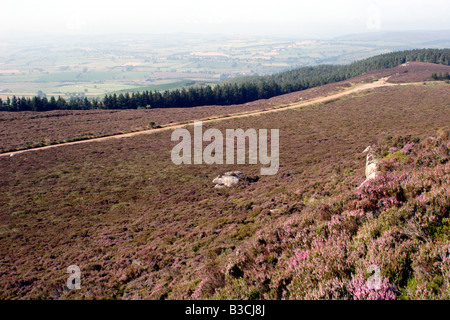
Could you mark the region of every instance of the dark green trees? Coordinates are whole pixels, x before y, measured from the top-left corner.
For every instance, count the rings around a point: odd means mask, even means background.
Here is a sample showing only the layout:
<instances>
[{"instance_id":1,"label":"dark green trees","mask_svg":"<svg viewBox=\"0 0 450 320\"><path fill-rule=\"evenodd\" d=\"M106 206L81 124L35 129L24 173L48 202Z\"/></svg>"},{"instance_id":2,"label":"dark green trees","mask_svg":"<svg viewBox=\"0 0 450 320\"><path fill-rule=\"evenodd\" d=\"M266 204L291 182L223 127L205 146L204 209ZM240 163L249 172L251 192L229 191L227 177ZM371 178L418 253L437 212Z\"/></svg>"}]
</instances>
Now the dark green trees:
<instances>
[{"instance_id":1,"label":"dark green trees","mask_svg":"<svg viewBox=\"0 0 450 320\"><path fill-rule=\"evenodd\" d=\"M362 60L346 65L323 65L299 68L268 76L248 77L243 77L227 80L213 87L209 86L186 88L162 92L150 92L117 94L107 95L101 101L78 98L72 98L68 101L60 97L56 101L54 97L49 100L42 94L32 98L9 98L5 101L0 101L0 110L11 111L23 111L27 110L38 111L69 109L90 109L94 108L117 109L127 109L146 108L150 106L154 108L190 107L206 105L224 105L239 104L261 99L266 99L279 95L302 90L344 80L370 71L395 67L408 61L418 61L450 65L450 49L416 49L385 54ZM432 78L436 80L450 79L449 74L433 74Z\"/></svg>"}]
</instances>

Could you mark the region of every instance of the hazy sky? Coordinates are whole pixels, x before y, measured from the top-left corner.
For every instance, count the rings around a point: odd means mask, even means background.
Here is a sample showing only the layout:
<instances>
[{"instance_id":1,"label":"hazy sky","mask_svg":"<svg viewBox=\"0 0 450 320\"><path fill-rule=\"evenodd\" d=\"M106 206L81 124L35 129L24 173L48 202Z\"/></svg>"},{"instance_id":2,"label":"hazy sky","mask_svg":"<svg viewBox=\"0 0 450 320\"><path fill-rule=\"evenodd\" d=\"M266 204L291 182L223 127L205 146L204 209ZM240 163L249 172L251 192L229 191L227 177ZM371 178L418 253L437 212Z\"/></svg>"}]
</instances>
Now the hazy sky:
<instances>
[{"instance_id":1,"label":"hazy sky","mask_svg":"<svg viewBox=\"0 0 450 320\"><path fill-rule=\"evenodd\" d=\"M0 0L0 34L7 34L16 31L30 31L35 32L96 34L111 33L171 33L178 32L270 35L321 36L333 36L341 34L393 30L423 30L450 29L448 0L421 1L413 0L377 0L373 1L359 0L311 0L307 1L291 0L171 0L145 1L129 0L125 1L107 0Z\"/></svg>"}]
</instances>

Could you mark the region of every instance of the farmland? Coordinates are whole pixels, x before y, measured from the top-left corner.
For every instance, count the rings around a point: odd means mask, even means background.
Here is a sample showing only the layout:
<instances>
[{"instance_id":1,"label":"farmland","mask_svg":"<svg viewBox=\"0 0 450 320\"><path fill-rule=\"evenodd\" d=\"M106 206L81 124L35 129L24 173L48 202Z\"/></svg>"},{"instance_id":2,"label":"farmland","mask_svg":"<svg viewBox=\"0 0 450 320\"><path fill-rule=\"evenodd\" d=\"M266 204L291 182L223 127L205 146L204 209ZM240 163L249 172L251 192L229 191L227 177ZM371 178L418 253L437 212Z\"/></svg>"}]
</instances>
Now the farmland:
<instances>
[{"instance_id":1,"label":"farmland","mask_svg":"<svg viewBox=\"0 0 450 320\"><path fill-rule=\"evenodd\" d=\"M327 63L342 64L395 50L425 46L419 41L393 39L379 42L355 40L351 38L323 40L313 39L245 37L187 35L173 34L165 36L149 35L118 35L101 37L77 36L70 38L25 38L21 42L14 38L5 37L0 45L0 99L15 95L29 97L39 95L70 97L101 97L108 93L117 92L129 92L147 90L165 90L183 87L213 85L223 80L244 75L259 75L270 74L298 67ZM447 43L442 41L435 44Z\"/></svg>"},{"instance_id":2,"label":"farmland","mask_svg":"<svg viewBox=\"0 0 450 320\"><path fill-rule=\"evenodd\" d=\"M249 299L356 298L356 283L369 261L381 264L385 298L448 298L443 278L447 277L448 204L448 133L450 92L446 83L437 82L411 86L388 86L324 104L252 117L226 120L204 126L217 128L223 132L227 128L276 128L280 130L280 169L277 175L259 177L258 181L227 189L213 189L212 178L229 170L239 170L252 177L259 176L259 165L174 165L170 159L170 131L74 146L65 146L0 158L1 181L0 196L0 298L89 299L95 298L134 299L173 299L226 298ZM362 152L369 144L377 144L386 158L383 174L386 196L372 197L363 188L360 199L354 192L364 179L365 156ZM108 113L105 118L115 117L121 125L100 129L106 131L143 126L151 119L162 124L169 119L188 120L211 115L212 108L197 107L181 112L177 110L159 110L138 124L136 119L156 110L141 110L146 114ZM82 289L69 291L63 287L68 265L79 265L82 273ZM437 225L415 229L408 207L429 203L422 213ZM402 147L411 140L417 144L409 156L388 156L389 147ZM344 89L349 82L309 90L310 97ZM389 197L397 184L408 190L392 204ZM36 140L36 130L32 128L30 132L8 146ZM48 117L35 125L43 125L50 138L57 136ZM70 115L66 128L74 128L77 116L85 123L83 115L63 112L62 116ZM273 98L272 103L283 103L298 100L299 92L282 98ZM102 117L105 111L87 111L93 119ZM320 292L310 286L315 280L325 284ZM31 114L25 114L9 121L26 121ZM261 108L266 102L260 101L250 108ZM64 130L61 139L70 137L69 129ZM89 132L97 124L79 130ZM408 80L418 80L408 71ZM250 110L237 105L235 111ZM399 173L412 173L408 179ZM227 107L218 113L232 110Z\"/></svg>"}]
</instances>

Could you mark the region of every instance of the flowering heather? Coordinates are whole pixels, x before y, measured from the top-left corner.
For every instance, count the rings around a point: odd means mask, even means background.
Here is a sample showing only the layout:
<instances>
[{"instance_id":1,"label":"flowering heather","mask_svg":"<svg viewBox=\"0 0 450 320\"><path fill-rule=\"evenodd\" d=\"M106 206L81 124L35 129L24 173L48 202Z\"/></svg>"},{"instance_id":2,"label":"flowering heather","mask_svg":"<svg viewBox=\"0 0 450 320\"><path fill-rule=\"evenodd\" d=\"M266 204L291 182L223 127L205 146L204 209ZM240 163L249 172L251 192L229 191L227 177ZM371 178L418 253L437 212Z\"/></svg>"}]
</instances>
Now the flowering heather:
<instances>
[{"instance_id":1,"label":"flowering heather","mask_svg":"<svg viewBox=\"0 0 450 320\"><path fill-rule=\"evenodd\" d=\"M355 276L352 275L352 279L349 284L347 288L352 300L395 300L396 298L395 290L392 285L389 284L389 279L385 278L381 279L379 288L370 288L368 285L367 279L365 279L363 274L359 274Z\"/></svg>"},{"instance_id":2,"label":"flowering heather","mask_svg":"<svg viewBox=\"0 0 450 320\"><path fill-rule=\"evenodd\" d=\"M295 251L294 255L290 260L288 265L289 269L294 270L295 270L299 263L307 258L310 252L310 250L301 251L297 250L298 251Z\"/></svg>"},{"instance_id":3,"label":"flowering heather","mask_svg":"<svg viewBox=\"0 0 450 320\"><path fill-rule=\"evenodd\" d=\"M450 202L448 183L450 172L448 165L448 150L442 149L442 145L447 146L448 131L444 130L436 137L427 139L418 145L416 154L408 152L409 160L400 165L392 158L385 160L386 172L345 196L336 196L319 202L308 202L299 215L289 217L279 224L260 231L257 240L251 240L242 246L241 258L238 263L241 273L239 292L243 293L243 287L252 288L252 292L259 291L260 297L284 299L369 299L380 300L428 298L441 299L449 296L450 257L449 244L450 234L448 210ZM380 269L379 287L370 286L369 277L363 272L370 265L375 265ZM263 248L277 253L274 258L279 266L267 266L267 259L260 260ZM217 292L227 292L233 298L235 282L229 276L224 287ZM434 160L425 166L417 164L423 156ZM258 270L254 266L255 261L266 267Z\"/></svg>"},{"instance_id":4,"label":"flowering heather","mask_svg":"<svg viewBox=\"0 0 450 320\"><path fill-rule=\"evenodd\" d=\"M450 299L450 246L450 190L448 111L450 92L445 84L384 87L347 99L323 105L240 119L231 119L208 125L223 130L227 128L280 128L280 170L277 175L260 177L258 182L217 190L210 181L223 172L237 170L249 176L258 176L259 166L249 165L224 166L212 165L175 166L170 160L171 136L165 132L29 153L0 159L0 299L393 299ZM376 143L381 175L358 189L364 179L365 147ZM81 272L81 290L71 290L65 286L68 265L79 265ZM371 276L369 266L379 267L380 288L369 286ZM415 142L409 154L400 152L408 142ZM391 155L387 152L392 146L399 149Z\"/></svg>"},{"instance_id":5,"label":"flowering heather","mask_svg":"<svg viewBox=\"0 0 450 320\"><path fill-rule=\"evenodd\" d=\"M410 154L415 144L413 143L415 142L410 142L406 144L405 145L401 150L401 152L405 155Z\"/></svg>"},{"instance_id":6,"label":"flowering heather","mask_svg":"<svg viewBox=\"0 0 450 320\"><path fill-rule=\"evenodd\" d=\"M403 188L401 184L407 177L406 173L399 174L395 173L387 173L387 174L379 176L367 182L358 190L358 194L361 200L368 202L375 208L380 207L384 209L394 206L400 206L405 199Z\"/></svg>"}]
</instances>

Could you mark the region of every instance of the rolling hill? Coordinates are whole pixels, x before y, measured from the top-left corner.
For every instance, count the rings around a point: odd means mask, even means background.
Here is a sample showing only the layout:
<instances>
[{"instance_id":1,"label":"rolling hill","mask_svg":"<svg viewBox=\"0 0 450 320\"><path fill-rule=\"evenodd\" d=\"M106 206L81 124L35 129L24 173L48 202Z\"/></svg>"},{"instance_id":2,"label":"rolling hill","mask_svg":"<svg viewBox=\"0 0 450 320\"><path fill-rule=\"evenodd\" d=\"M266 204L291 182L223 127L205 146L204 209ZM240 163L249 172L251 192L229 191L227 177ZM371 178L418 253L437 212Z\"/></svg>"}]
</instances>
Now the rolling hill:
<instances>
[{"instance_id":1,"label":"rolling hill","mask_svg":"<svg viewBox=\"0 0 450 320\"><path fill-rule=\"evenodd\" d=\"M426 75L444 67L419 63L408 63L390 70L375 70L351 79L237 107L236 112L275 107L326 96L387 75L390 81L402 83L360 91L331 100L276 112L205 123L204 128L215 128L223 132L228 128L274 128L280 131L280 169L276 175L260 176L260 165L174 165L170 157L174 143L168 130L129 137L27 152L10 157L0 157L0 299L371 299L448 299L450 295L449 195L449 84L442 81L427 81ZM211 180L229 170L238 170L255 179L230 188L216 189ZM370 144L379 160L380 176L364 184L366 156L362 151ZM200 116L227 115L225 108L201 107L179 110L186 113L176 121L192 121ZM81 290L70 290L66 287L67 267L78 265L81 271ZM91 113L88 118L69 119L64 137L75 137L78 124L102 116ZM373 266L380 270L379 289L367 288L366 283ZM37 128L44 123L50 140L59 122L49 122L49 118L35 120ZM16 122L40 114L35 112L2 121L13 131ZM160 125L169 122L171 109L159 109ZM23 140L36 141L38 130L32 128ZM157 116L156 110L144 110L151 115L143 124ZM50 111L57 118L75 114ZM116 129L104 128L98 132L116 133ZM89 131L99 125L94 123L82 129ZM132 118L122 128L136 125ZM123 113L118 116L122 120L131 114Z\"/></svg>"}]
</instances>

